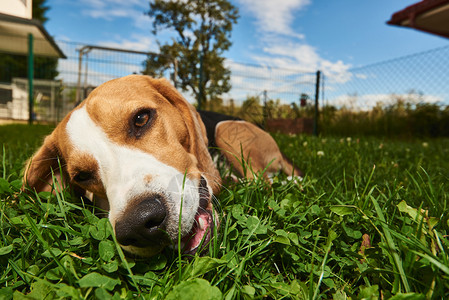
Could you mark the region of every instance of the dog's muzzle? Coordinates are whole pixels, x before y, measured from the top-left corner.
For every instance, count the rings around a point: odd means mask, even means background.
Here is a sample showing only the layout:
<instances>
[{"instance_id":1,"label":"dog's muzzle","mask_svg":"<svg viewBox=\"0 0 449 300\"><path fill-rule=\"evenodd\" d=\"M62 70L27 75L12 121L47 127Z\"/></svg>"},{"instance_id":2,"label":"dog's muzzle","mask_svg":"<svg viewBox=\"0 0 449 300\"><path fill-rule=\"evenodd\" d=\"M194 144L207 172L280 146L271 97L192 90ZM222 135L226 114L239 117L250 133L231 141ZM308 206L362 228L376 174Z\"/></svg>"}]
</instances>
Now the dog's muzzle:
<instances>
[{"instance_id":1,"label":"dog's muzzle","mask_svg":"<svg viewBox=\"0 0 449 300\"><path fill-rule=\"evenodd\" d=\"M143 256L153 255L161 250L166 246L171 244L175 246L177 242L172 240L166 231L168 216L169 213L164 201L164 196L160 194L154 194L146 196L116 222L115 227L115 233L117 240L122 246L135 248L141 248L137 251L130 251ZM200 185L198 189L200 198L199 202L199 206L194 219L194 223L189 233L181 238L181 245L183 253L188 254L195 254L198 250L202 250L210 242L214 227L214 221L211 202L211 196L205 179L201 176ZM149 249L149 253L146 253L145 249Z\"/></svg>"},{"instance_id":2,"label":"dog's muzzle","mask_svg":"<svg viewBox=\"0 0 449 300\"><path fill-rule=\"evenodd\" d=\"M158 245L162 246L169 241L168 237L165 232L165 226L167 213L164 205L162 202L163 196L157 194L147 197L143 200L131 210L127 210L126 217L121 218L115 225L115 230L117 241L124 246L131 246L143 248Z\"/></svg>"}]
</instances>

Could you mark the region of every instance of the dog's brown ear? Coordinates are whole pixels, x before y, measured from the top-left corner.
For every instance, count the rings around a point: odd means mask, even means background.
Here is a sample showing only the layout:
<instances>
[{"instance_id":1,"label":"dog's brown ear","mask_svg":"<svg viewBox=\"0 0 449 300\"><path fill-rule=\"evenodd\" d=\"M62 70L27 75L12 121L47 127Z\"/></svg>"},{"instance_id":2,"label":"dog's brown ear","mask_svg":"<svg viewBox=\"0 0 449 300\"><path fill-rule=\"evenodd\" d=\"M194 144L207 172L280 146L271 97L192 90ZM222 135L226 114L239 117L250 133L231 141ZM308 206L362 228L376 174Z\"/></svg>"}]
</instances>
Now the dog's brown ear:
<instances>
[{"instance_id":1,"label":"dog's brown ear","mask_svg":"<svg viewBox=\"0 0 449 300\"><path fill-rule=\"evenodd\" d=\"M189 103L184 98L174 87L170 82L165 79L150 79L153 87L175 107L179 110L183 117L189 132L190 148L190 153L194 154L198 161L200 170L209 176L208 181L212 186L214 192L218 192L220 183L220 177L216 169L208 150L208 143L206 130L196 109Z\"/></svg>"},{"instance_id":2,"label":"dog's brown ear","mask_svg":"<svg viewBox=\"0 0 449 300\"><path fill-rule=\"evenodd\" d=\"M26 163L24 171L23 184L24 187L28 186L37 192L46 191L52 191L53 175L57 181L61 182L61 176L60 165L63 163L58 160L58 153L54 131L52 134L46 137L42 146L38 150Z\"/></svg>"}]
</instances>

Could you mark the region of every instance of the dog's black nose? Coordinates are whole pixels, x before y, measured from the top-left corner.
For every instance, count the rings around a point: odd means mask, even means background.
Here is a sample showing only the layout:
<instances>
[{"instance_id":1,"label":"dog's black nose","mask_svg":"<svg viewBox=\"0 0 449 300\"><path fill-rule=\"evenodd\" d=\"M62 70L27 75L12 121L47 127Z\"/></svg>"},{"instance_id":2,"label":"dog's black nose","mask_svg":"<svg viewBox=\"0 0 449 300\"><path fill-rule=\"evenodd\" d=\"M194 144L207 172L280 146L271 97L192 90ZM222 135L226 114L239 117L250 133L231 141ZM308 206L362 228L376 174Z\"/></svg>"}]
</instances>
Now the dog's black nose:
<instances>
[{"instance_id":1,"label":"dog's black nose","mask_svg":"<svg viewBox=\"0 0 449 300\"><path fill-rule=\"evenodd\" d=\"M128 246L145 247L153 245L155 246L164 242L166 238L165 227L165 220L167 215L165 207L161 201L162 197L158 195L154 195L143 200L132 208L126 210L124 214L115 224L115 232L117 240L121 245Z\"/></svg>"}]
</instances>

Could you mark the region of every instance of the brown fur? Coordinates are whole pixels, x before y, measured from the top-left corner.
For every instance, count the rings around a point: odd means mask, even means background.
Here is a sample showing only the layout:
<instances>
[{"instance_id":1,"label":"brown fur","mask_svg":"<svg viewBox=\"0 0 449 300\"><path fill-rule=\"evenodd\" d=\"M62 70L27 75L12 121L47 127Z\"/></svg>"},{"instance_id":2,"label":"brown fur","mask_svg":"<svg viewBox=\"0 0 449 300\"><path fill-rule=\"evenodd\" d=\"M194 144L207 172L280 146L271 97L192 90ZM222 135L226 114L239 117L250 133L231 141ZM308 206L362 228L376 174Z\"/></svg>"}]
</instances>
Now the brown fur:
<instances>
[{"instance_id":1,"label":"brown fur","mask_svg":"<svg viewBox=\"0 0 449 300\"><path fill-rule=\"evenodd\" d=\"M83 123L71 123L70 118L76 110L85 109L89 117L102 131L98 133L99 138L104 134L114 145L97 143L86 133L85 141L99 151L103 151L102 147L113 149L117 145L149 154L160 162L175 169L193 182L206 182L214 195L220 191L221 180L207 148L208 142L205 127L194 107L185 100L167 80L137 75L131 75L125 77L109 81L96 88L81 105L68 114L45 140L42 146L26 164L24 178L24 186L28 186L37 191L52 191L53 177L63 185L68 185L94 196L96 206L109 211L109 219L113 227L125 216L129 216L129 212L133 212L148 194L126 196L124 202L114 201L109 202L107 198L108 192L111 199L122 199L112 185L118 183L121 188L122 173L108 173L108 166L116 164L111 155L111 164L99 167L100 162L89 153L75 147L73 137L69 137L68 125L70 121L70 132L80 138L85 133L80 131ZM241 121L226 121L219 124L216 133L216 144L241 175L252 178L253 174L261 171L274 172L282 170L289 175L301 176L300 172L283 156L273 138L267 133L252 124ZM166 246L162 242L142 247L124 246L127 251L144 256L153 255ZM143 111L150 111L152 116L141 136L136 134L137 126L134 119ZM207 191L202 191L198 188L202 204L201 209L212 212L211 194ZM171 227L167 226L167 232L173 240L179 227L173 226L174 222L167 214ZM245 172L239 161L242 157L248 162L252 171ZM75 180L80 173L89 173L89 180ZM106 179L108 174L119 174L118 180L110 182ZM146 174L142 180L151 183L155 170L150 174ZM103 158L109 158L107 148L105 152L97 155ZM164 191L156 191L160 197L164 198ZM192 228L185 227L184 237ZM84 116L84 112L76 116ZM75 119L79 122L85 119ZM111 169L121 171L126 169ZM91 129L95 127L85 127Z\"/></svg>"},{"instance_id":2,"label":"brown fur","mask_svg":"<svg viewBox=\"0 0 449 300\"><path fill-rule=\"evenodd\" d=\"M130 146L152 154L160 161L192 176L199 177L202 172L213 188L214 192L218 192L221 181L208 152L207 145L207 139L204 126L195 110L174 88L166 79L154 79L144 76L131 76L125 77L107 82L93 91L80 107L85 106L94 122L102 128L110 140L118 144ZM78 168L97 170L95 160L72 150L65 129L70 113L58 126L52 134L46 138L43 145L28 162L25 171L25 183L38 191L50 190L52 181L51 168L59 179L61 173L67 174L66 183L70 183ZM130 139L126 132L130 116L141 108L152 108L157 111L157 115L150 131L145 139ZM104 187L99 183L85 188L100 196L105 197ZM63 165L62 172L58 166L58 157Z\"/></svg>"},{"instance_id":3,"label":"brown fur","mask_svg":"<svg viewBox=\"0 0 449 300\"><path fill-rule=\"evenodd\" d=\"M231 163L233 167L242 177L253 178L255 174L265 171L264 176L271 173L275 173L282 170L288 175L302 176L302 172L293 165L281 152L278 146L272 137L266 132L255 125L245 121L224 121L219 123L216 129L216 143L227 160Z\"/></svg>"}]
</instances>

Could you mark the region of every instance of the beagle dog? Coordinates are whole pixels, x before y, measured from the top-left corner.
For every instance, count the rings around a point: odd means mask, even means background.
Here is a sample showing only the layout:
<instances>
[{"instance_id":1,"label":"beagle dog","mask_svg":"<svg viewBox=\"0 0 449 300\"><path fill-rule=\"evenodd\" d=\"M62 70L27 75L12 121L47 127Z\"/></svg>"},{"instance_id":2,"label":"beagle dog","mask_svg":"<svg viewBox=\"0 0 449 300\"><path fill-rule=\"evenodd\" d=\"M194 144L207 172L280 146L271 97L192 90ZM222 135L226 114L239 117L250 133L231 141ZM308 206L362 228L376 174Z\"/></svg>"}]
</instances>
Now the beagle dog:
<instances>
[{"instance_id":1,"label":"beagle dog","mask_svg":"<svg viewBox=\"0 0 449 300\"><path fill-rule=\"evenodd\" d=\"M24 184L38 192L55 190L52 184L55 177L65 186L70 186L92 197L95 205L108 211L108 216L118 241L124 250L140 256L151 256L159 252L165 247L171 245L175 247L180 236L184 253L192 254L209 242L215 225L211 196L219 193L221 182L220 176L208 150L208 145L218 149L240 175L251 178L259 172L271 173L281 170L292 176L301 176L301 172L284 157L272 137L255 125L226 116L204 112L200 115L167 80L140 75L131 75L104 83L97 88L77 107L66 116L50 135L46 137L42 146L27 163L24 172ZM246 161L251 171L245 169L242 159Z\"/></svg>"}]
</instances>

